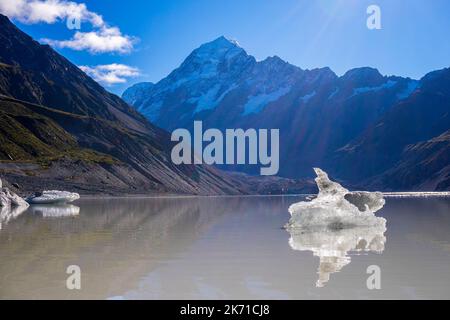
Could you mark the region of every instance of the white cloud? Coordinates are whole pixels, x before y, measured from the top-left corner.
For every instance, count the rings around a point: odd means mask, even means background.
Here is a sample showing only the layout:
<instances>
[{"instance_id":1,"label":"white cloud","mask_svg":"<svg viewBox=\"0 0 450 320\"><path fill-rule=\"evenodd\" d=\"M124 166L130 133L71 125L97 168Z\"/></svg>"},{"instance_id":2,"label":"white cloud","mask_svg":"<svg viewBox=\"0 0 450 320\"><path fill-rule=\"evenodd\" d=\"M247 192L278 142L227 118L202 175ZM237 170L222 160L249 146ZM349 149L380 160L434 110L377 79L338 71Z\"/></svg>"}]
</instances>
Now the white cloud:
<instances>
[{"instance_id":1,"label":"white cloud","mask_svg":"<svg viewBox=\"0 0 450 320\"><path fill-rule=\"evenodd\" d=\"M92 53L100 53L111 52L126 53L131 51L136 40L135 38L122 34L119 28L108 26L101 15L88 10L86 4L63 0L0 0L0 12L11 18L27 24L32 24L41 22L51 24L68 19L78 19L82 22L87 22L92 25L93 30L86 32L77 31L71 39L63 40L41 39L41 41L60 48L70 48L76 50L86 50Z\"/></svg>"},{"instance_id":2,"label":"white cloud","mask_svg":"<svg viewBox=\"0 0 450 320\"><path fill-rule=\"evenodd\" d=\"M62 48L68 48L79 51L86 50L92 53L102 53L111 52L126 53L131 51L136 40L136 39L122 34L118 28L114 27L103 27L99 30L88 32L81 32L77 31L71 39L67 40L61 40L41 39L42 42L47 43L55 47Z\"/></svg>"},{"instance_id":3,"label":"white cloud","mask_svg":"<svg viewBox=\"0 0 450 320\"><path fill-rule=\"evenodd\" d=\"M15 19L23 23L32 24L42 22L52 24L60 20L63 20L69 17L73 18L77 18L83 21L88 21L94 26L99 27L105 24L102 17L96 13L89 11L84 3L78 3L70 1L60 0L0 0L0 11L11 19Z\"/></svg>"},{"instance_id":4,"label":"white cloud","mask_svg":"<svg viewBox=\"0 0 450 320\"><path fill-rule=\"evenodd\" d=\"M95 80L108 86L119 83L125 83L129 77L135 77L140 75L139 69L129 66L122 64L112 63L114 64L91 66L79 66L80 69L90 76Z\"/></svg>"}]
</instances>

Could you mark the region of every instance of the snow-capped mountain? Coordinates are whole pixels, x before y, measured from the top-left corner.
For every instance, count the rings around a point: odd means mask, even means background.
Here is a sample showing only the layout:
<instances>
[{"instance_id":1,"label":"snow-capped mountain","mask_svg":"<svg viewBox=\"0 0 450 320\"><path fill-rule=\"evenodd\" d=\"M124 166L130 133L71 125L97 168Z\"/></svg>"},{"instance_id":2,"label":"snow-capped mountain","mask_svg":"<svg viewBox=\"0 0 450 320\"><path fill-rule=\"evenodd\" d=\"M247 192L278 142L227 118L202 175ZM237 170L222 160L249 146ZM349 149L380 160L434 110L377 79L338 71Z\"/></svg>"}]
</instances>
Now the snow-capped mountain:
<instances>
[{"instance_id":1,"label":"snow-capped mountain","mask_svg":"<svg viewBox=\"0 0 450 320\"><path fill-rule=\"evenodd\" d=\"M206 120L223 111L230 113L224 120L225 124L245 123L249 118L262 117L270 111L270 107L281 100L291 99L290 104L295 108L326 99L329 103L344 103L348 100L360 99L372 93L382 93L392 102L407 97L416 87L419 82L397 77L383 77L377 70L369 68L352 69L339 79L329 68L303 70L282 60L276 56L260 61L249 55L235 42L221 37L213 41L205 44L192 52L182 64L167 77L154 85L149 83L139 83L124 91L123 98L156 124L166 129L189 126L193 119Z\"/></svg>"},{"instance_id":2,"label":"snow-capped mountain","mask_svg":"<svg viewBox=\"0 0 450 320\"><path fill-rule=\"evenodd\" d=\"M332 172L342 172L341 178L355 177L349 173L353 164L347 163L346 171L334 166L335 154L342 155L342 148L354 142L395 106L406 104L416 92L420 92L424 81L394 76L382 76L378 70L367 67L352 69L340 77L327 67L310 70L304 70L287 62L276 56L258 62L234 41L222 37L196 48L178 68L154 85L143 88L142 84L135 85L125 91L123 98L155 124L170 131L179 128L192 129L194 120L202 120L204 128L280 128L280 175L293 179L312 175L311 167L320 166ZM255 166L238 166L230 168L256 174L259 169Z\"/></svg>"}]
</instances>

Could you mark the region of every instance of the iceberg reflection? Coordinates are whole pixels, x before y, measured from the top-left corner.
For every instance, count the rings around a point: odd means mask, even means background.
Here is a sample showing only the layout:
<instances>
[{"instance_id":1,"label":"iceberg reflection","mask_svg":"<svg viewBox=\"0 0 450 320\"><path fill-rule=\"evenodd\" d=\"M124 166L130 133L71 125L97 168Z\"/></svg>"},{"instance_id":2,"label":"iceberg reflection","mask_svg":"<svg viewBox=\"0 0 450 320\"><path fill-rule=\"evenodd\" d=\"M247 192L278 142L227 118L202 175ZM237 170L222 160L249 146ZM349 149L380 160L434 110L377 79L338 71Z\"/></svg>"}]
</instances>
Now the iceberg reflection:
<instances>
[{"instance_id":1,"label":"iceberg reflection","mask_svg":"<svg viewBox=\"0 0 450 320\"><path fill-rule=\"evenodd\" d=\"M0 230L11 220L15 219L28 209L26 206L20 206L8 207L0 206Z\"/></svg>"},{"instance_id":2,"label":"iceberg reflection","mask_svg":"<svg viewBox=\"0 0 450 320\"><path fill-rule=\"evenodd\" d=\"M336 230L327 228L310 230L312 229L287 229L291 236L289 240L289 245L293 250L306 251L312 251L314 256L320 257L320 261L318 270L319 278L316 283L316 287L323 287L329 280L332 273L338 272L345 266L351 262L350 254L356 254L365 252L382 253L384 249L386 238L384 234L386 230L385 226L373 226L371 227L356 227Z\"/></svg>"},{"instance_id":3,"label":"iceberg reflection","mask_svg":"<svg viewBox=\"0 0 450 320\"><path fill-rule=\"evenodd\" d=\"M7 188L3 186L1 178L0 180L0 231L4 225L5 225L11 220L16 218L24 212L29 206L29 204L25 202L22 198Z\"/></svg>"},{"instance_id":4,"label":"iceberg reflection","mask_svg":"<svg viewBox=\"0 0 450 320\"><path fill-rule=\"evenodd\" d=\"M34 214L40 215L45 218L51 218L68 217L75 216L79 215L80 207L74 205L70 205L32 205L29 210Z\"/></svg>"}]
</instances>

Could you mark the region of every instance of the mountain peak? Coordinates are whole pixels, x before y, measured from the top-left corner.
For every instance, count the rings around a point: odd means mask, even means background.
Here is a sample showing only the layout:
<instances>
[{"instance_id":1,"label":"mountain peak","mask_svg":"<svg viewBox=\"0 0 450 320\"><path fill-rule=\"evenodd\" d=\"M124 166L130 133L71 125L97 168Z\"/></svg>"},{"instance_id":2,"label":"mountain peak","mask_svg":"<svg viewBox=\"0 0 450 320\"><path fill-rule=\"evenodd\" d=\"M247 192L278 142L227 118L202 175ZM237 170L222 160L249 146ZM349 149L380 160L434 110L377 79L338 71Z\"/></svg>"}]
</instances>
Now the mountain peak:
<instances>
[{"instance_id":1,"label":"mountain peak","mask_svg":"<svg viewBox=\"0 0 450 320\"><path fill-rule=\"evenodd\" d=\"M242 63L251 58L247 54L244 49L239 46L236 41L230 40L222 36L212 41L205 43L193 51L185 60L180 67L173 72L171 76L181 77L185 79L209 78L217 75L221 66L229 66Z\"/></svg>"},{"instance_id":2,"label":"mountain peak","mask_svg":"<svg viewBox=\"0 0 450 320\"><path fill-rule=\"evenodd\" d=\"M345 73L343 77L347 79L351 79L370 78L381 78L383 77L380 72L376 68L368 67L358 67L360 68L355 68L351 69Z\"/></svg>"},{"instance_id":3,"label":"mountain peak","mask_svg":"<svg viewBox=\"0 0 450 320\"><path fill-rule=\"evenodd\" d=\"M222 36L219 37L212 41L205 43L204 46L208 46L225 47L230 47L228 48L235 47L240 47L239 42L238 44L237 40L231 39L228 38L222 35Z\"/></svg>"},{"instance_id":4,"label":"mountain peak","mask_svg":"<svg viewBox=\"0 0 450 320\"><path fill-rule=\"evenodd\" d=\"M369 67L361 67L359 68L355 68L348 71L341 77L341 80L345 82L351 83L356 86L362 87L367 86L376 86L385 83L386 79L377 69Z\"/></svg>"},{"instance_id":5,"label":"mountain peak","mask_svg":"<svg viewBox=\"0 0 450 320\"><path fill-rule=\"evenodd\" d=\"M275 55L274 56L270 56L263 60L262 62L264 62L272 64L286 64L288 63L279 57L280 56Z\"/></svg>"},{"instance_id":6,"label":"mountain peak","mask_svg":"<svg viewBox=\"0 0 450 320\"><path fill-rule=\"evenodd\" d=\"M233 57L241 53L245 53L245 50L238 45L237 41L233 40L230 40L223 36L221 36L210 42L205 43L195 50L193 52L194 55L200 58L207 59L218 59L220 60L224 58L228 58Z\"/></svg>"},{"instance_id":7,"label":"mountain peak","mask_svg":"<svg viewBox=\"0 0 450 320\"><path fill-rule=\"evenodd\" d=\"M274 56L270 56L263 60L259 62L258 63L259 66L267 70L271 70L277 72L294 71L301 70L299 67L292 65L275 54Z\"/></svg>"}]
</instances>

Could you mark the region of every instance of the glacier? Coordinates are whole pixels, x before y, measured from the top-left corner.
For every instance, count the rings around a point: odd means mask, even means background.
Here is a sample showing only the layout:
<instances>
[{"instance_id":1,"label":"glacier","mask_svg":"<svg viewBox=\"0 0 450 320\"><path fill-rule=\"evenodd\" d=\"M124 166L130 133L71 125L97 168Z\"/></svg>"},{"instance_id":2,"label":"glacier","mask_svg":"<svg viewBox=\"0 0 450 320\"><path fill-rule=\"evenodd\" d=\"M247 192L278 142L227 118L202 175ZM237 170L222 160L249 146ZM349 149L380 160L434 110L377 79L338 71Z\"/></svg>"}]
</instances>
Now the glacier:
<instances>
[{"instance_id":1,"label":"glacier","mask_svg":"<svg viewBox=\"0 0 450 320\"><path fill-rule=\"evenodd\" d=\"M255 95L249 96L247 103L243 106L244 110L242 115L248 115L254 113L258 113L264 109L268 104L276 101L283 96L289 93L292 87L282 87L270 93L262 93Z\"/></svg>"},{"instance_id":2,"label":"glacier","mask_svg":"<svg viewBox=\"0 0 450 320\"><path fill-rule=\"evenodd\" d=\"M384 206L385 202L382 192L369 192L359 191L351 192L336 182L330 180L326 172L318 168L313 168L317 176L315 180L319 189L319 193L316 198L310 201L304 201L293 204L288 209L291 216L289 222L286 226L287 229L302 228L312 229L316 228L339 229L349 228L359 226L378 226L385 227L386 223L385 218L377 217L373 214Z\"/></svg>"},{"instance_id":3,"label":"glacier","mask_svg":"<svg viewBox=\"0 0 450 320\"><path fill-rule=\"evenodd\" d=\"M228 87L218 84L215 85L205 93L199 93L199 96L195 96L188 99L187 102L197 105L194 111L194 114L198 113L205 110L210 110L216 108L228 93L237 88L236 83Z\"/></svg>"}]
</instances>

